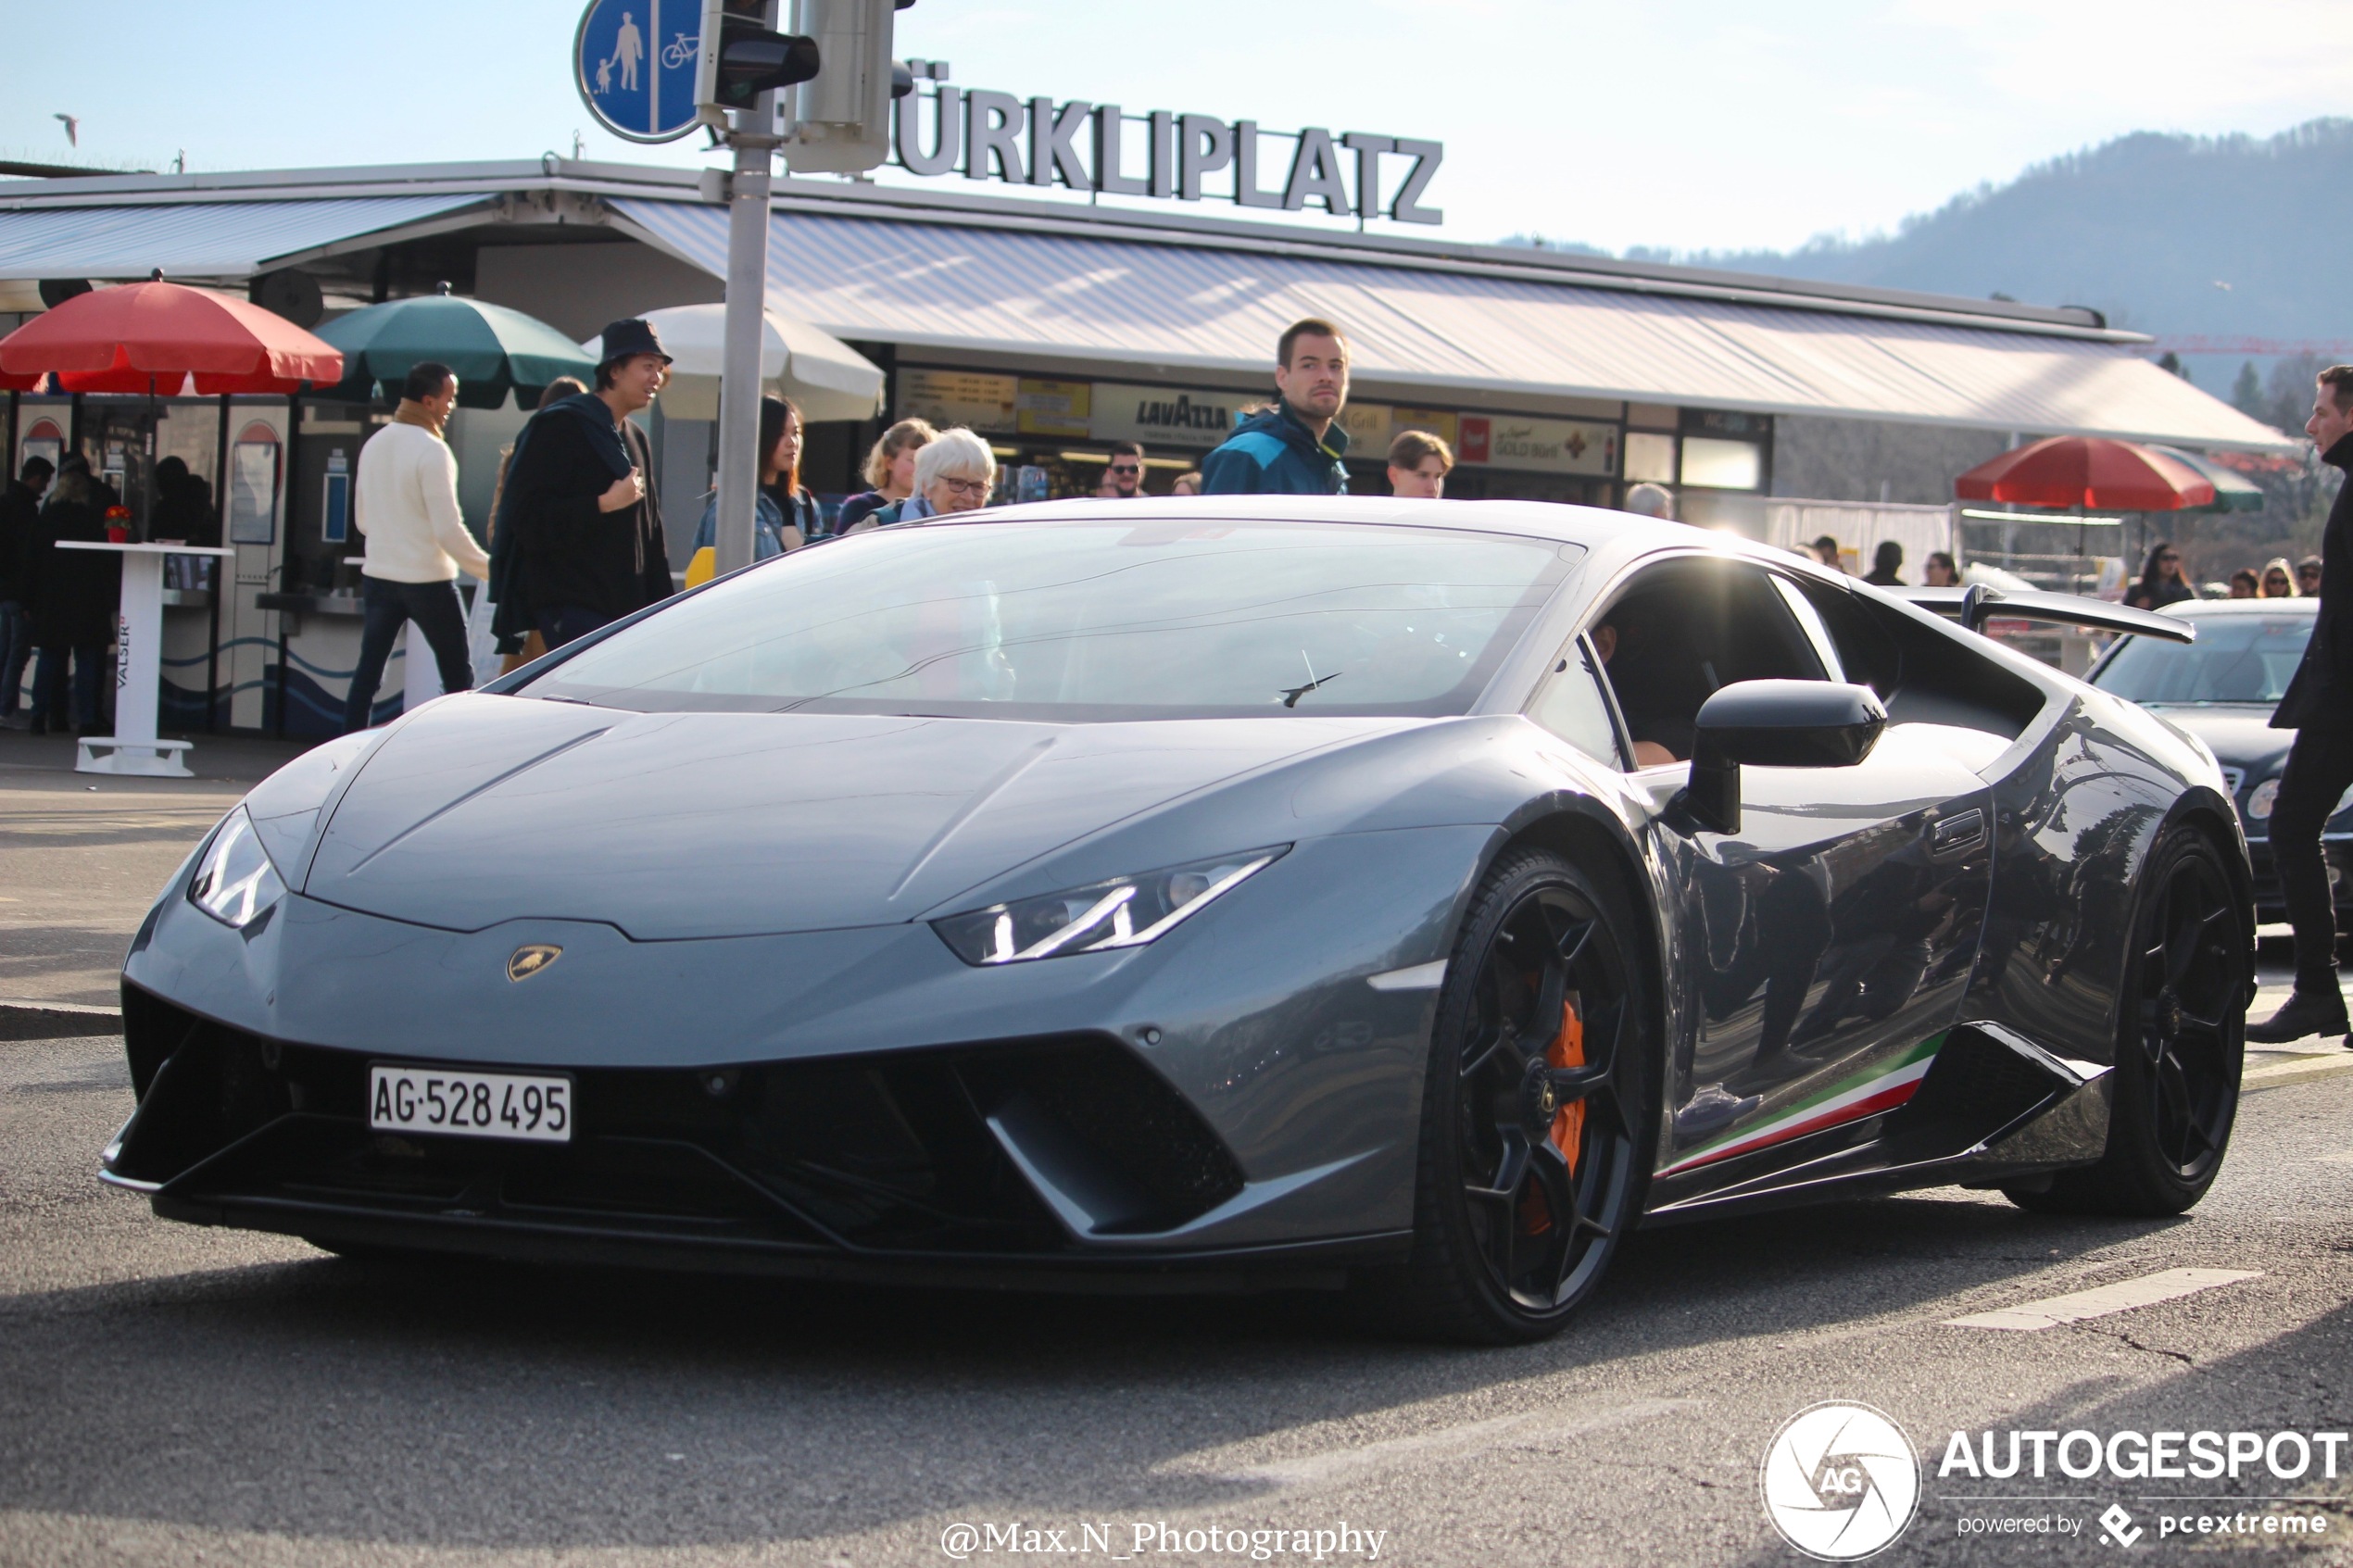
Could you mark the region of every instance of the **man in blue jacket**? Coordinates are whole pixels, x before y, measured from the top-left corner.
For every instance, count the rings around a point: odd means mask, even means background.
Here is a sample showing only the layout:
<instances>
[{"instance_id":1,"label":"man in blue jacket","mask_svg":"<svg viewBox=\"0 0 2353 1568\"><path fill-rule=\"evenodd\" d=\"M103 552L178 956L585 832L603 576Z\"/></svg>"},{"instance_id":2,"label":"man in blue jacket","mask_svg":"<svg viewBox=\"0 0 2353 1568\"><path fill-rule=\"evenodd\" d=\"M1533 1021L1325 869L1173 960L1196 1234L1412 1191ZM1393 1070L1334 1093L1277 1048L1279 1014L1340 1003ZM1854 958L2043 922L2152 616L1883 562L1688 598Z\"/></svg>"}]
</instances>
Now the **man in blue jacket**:
<instances>
[{"instance_id":1,"label":"man in blue jacket","mask_svg":"<svg viewBox=\"0 0 2353 1568\"><path fill-rule=\"evenodd\" d=\"M1202 464L1202 494L1345 495L1347 476L1341 458L1348 445L1347 433L1334 423L1348 392L1348 345L1340 328L1327 320L1311 318L1295 322L1281 334L1275 377L1279 395L1277 405L1240 422L1226 442L1211 453Z\"/></svg>"}]
</instances>

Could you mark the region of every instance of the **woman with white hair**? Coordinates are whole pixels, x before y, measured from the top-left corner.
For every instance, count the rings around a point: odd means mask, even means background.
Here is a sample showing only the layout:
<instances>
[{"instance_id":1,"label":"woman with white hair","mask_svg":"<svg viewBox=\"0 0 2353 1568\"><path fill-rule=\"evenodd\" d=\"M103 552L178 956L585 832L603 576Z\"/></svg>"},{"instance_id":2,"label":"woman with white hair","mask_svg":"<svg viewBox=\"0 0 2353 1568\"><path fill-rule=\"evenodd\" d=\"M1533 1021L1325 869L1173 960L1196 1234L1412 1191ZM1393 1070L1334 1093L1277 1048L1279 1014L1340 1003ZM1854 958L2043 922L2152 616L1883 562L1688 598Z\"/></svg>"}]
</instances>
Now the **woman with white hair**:
<instances>
[{"instance_id":1,"label":"woman with white hair","mask_svg":"<svg viewBox=\"0 0 2353 1568\"><path fill-rule=\"evenodd\" d=\"M850 532L936 516L954 515L986 506L994 486L997 470L996 458L986 441L965 427L955 427L942 432L916 453L913 491L905 500L882 508L853 526Z\"/></svg>"}]
</instances>

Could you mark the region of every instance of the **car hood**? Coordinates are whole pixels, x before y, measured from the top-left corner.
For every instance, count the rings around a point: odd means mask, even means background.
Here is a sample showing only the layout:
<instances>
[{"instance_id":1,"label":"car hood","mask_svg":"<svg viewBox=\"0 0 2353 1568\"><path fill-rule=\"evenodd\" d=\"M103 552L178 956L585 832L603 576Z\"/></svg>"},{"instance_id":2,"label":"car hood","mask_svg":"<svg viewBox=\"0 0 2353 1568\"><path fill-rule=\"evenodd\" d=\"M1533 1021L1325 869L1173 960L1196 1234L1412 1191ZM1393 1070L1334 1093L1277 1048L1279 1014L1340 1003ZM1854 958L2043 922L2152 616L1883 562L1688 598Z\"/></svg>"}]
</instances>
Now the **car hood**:
<instances>
[{"instance_id":1,"label":"car hood","mask_svg":"<svg viewBox=\"0 0 2353 1568\"><path fill-rule=\"evenodd\" d=\"M2218 761L2227 766L2253 771L2283 756L2293 739L2294 731L2269 728L2271 705L2145 705L2151 712L2197 736L2213 751Z\"/></svg>"},{"instance_id":2,"label":"car hood","mask_svg":"<svg viewBox=\"0 0 2353 1568\"><path fill-rule=\"evenodd\" d=\"M1161 804L1315 750L1413 725L1413 721L1296 718L1065 725L912 717L709 713L649 715L519 697L466 696L442 699L388 734L336 803L300 885L309 897L395 919L464 932L522 917L605 921L641 940L778 934L905 922L1052 849Z\"/></svg>"}]
</instances>

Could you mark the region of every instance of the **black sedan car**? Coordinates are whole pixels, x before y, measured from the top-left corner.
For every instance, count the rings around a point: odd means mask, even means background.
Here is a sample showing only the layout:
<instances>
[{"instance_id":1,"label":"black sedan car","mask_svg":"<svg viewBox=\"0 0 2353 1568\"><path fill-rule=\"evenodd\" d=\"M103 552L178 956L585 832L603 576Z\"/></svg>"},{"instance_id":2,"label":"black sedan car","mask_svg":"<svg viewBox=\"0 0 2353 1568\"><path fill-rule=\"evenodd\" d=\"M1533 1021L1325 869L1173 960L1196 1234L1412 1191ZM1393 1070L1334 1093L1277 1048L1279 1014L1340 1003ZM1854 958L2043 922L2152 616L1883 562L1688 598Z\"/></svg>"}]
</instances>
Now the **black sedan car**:
<instances>
[{"instance_id":1,"label":"black sedan car","mask_svg":"<svg viewBox=\"0 0 2353 1568\"><path fill-rule=\"evenodd\" d=\"M1593 1288L1631 1227L1953 1182L2002 1190L2032 1210L2149 1215L2187 1209L2213 1180L2234 1119L2253 922L2244 841L2213 757L2181 731L1901 600L1778 552L1605 511L1533 504L1236 497L1026 507L870 532L759 564L291 765L233 809L165 889L134 939L122 982L136 1111L104 1156L105 1175L178 1220L291 1233L339 1252L457 1252L862 1279L1099 1288L1354 1287L1421 1330L1496 1342L1553 1333Z\"/></svg>"},{"instance_id":2,"label":"black sedan car","mask_svg":"<svg viewBox=\"0 0 2353 1568\"><path fill-rule=\"evenodd\" d=\"M2186 601L2164 611L2196 627L2196 641L2189 646L2145 636L2126 635L2112 645L2086 677L2093 685L2142 705L2196 735L2214 752L2239 812L2250 856L2259 919L2268 924L2286 919L2268 838L2269 822L2293 731L2271 729L2268 721L2297 667L2313 627L2318 599L2303 598ZM2353 792L2349 792L2327 823L2322 845L2342 925L2353 906Z\"/></svg>"}]
</instances>

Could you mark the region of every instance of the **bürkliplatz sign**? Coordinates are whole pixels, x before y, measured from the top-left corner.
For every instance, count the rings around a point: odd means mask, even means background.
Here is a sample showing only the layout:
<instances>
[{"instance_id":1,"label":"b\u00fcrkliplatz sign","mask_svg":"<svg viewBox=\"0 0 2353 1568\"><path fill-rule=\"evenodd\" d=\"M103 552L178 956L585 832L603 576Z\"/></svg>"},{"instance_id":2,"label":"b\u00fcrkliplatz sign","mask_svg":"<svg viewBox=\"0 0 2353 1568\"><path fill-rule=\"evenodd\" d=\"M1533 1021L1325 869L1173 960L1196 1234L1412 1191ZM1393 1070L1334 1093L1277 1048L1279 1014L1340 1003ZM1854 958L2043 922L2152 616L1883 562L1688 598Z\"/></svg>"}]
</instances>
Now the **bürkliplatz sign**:
<instances>
[{"instance_id":1,"label":"b\u00fcrkliplatz sign","mask_svg":"<svg viewBox=\"0 0 2353 1568\"><path fill-rule=\"evenodd\" d=\"M1182 201L1229 200L1243 207L1299 211L1314 207L1332 215L1436 225L1444 214L1423 200L1445 154L1439 141L1316 127L1292 132L1265 131L1254 120L1160 110L1133 115L1115 104L1055 100L949 85L943 62L910 61L919 90L897 101L893 162L919 176L962 175L970 180Z\"/></svg>"}]
</instances>

